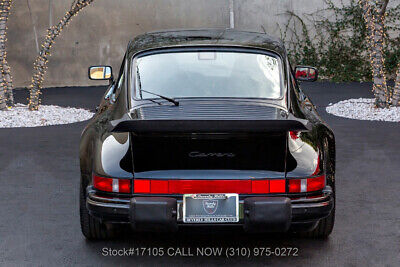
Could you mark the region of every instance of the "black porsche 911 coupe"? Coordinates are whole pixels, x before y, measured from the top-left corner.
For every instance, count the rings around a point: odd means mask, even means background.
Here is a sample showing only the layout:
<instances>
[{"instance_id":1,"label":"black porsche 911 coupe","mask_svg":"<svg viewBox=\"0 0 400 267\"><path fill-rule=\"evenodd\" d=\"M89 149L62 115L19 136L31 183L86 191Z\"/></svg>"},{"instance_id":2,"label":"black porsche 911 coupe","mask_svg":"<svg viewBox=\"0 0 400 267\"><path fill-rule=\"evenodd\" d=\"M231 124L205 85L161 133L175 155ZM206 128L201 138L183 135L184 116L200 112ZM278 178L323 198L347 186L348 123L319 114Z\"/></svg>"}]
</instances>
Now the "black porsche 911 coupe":
<instances>
[{"instance_id":1,"label":"black porsche 911 coupe","mask_svg":"<svg viewBox=\"0 0 400 267\"><path fill-rule=\"evenodd\" d=\"M327 237L333 229L335 212L335 142L333 132L319 116L313 104L298 86L298 81L316 81L318 74L315 68L304 66L291 67L283 43L265 34L221 29L205 29L156 32L140 35L130 42L119 73L115 80L110 66L94 66L89 68L89 78L99 80L110 80L110 85L95 114L82 133L80 148L81 183L80 188L80 212L82 232L87 239L101 239L110 237L121 224L130 224L135 231L176 231L181 227L237 225L248 232L300 232L309 237Z\"/></svg>"}]
</instances>

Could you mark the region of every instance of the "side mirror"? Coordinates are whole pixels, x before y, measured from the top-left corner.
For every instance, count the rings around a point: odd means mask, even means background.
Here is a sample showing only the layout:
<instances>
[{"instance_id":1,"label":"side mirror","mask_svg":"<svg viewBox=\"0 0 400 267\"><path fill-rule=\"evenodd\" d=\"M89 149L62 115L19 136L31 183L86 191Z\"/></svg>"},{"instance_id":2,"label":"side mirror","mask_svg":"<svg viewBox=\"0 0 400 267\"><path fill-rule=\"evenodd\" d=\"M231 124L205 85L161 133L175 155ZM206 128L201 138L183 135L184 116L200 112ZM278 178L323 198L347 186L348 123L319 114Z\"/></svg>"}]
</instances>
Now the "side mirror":
<instances>
[{"instance_id":1,"label":"side mirror","mask_svg":"<svg viewBox=\"0 0 400 267\"><path fill-rule=\"evenodd\" d=\"M295 78L300 81L309 81L313 82L317 80L318 76L318 72L316 68L307 66L296 66L295 69Z\"/></svg>"},{"instance_id":2,"label":"side mirror","mask_svg":"<svg viewBox=\"0 0 400 267\"><path fill-rule=\"evenodd\" d=\"M88 73L89 79L94 80L111 80L113 79L112 70L111 66L91 66L90 68L89 66Z\"/></svg>"}]
</instances>

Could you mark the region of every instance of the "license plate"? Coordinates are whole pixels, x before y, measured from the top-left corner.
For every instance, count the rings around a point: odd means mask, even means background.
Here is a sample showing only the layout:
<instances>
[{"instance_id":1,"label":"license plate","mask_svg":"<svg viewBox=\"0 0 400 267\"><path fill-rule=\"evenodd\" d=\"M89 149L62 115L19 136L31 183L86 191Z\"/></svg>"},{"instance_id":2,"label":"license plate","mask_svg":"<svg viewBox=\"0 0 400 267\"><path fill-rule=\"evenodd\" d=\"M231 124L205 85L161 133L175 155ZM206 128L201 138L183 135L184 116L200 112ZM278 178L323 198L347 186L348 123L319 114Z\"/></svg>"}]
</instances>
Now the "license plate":
<instances>
[{"instance_id":1,"label":"license plate","mask_svg":"<svg viewBox=\"0 0 400 267\"><path fill-rule=\"evenodd\" d=\"M183 223L231 223L239 221L239 199L238 194L185 194L183 197Z\"/></svg>"}]
</instances>

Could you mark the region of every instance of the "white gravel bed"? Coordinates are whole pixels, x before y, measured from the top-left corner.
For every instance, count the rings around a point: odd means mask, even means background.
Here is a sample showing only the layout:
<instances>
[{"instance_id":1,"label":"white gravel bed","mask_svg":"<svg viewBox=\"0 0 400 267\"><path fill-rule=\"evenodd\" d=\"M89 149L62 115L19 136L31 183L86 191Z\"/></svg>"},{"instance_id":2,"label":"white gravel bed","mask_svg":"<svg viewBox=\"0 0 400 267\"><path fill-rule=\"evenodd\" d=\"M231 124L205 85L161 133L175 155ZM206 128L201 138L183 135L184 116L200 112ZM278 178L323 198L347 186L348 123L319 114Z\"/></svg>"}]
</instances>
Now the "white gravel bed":
<instances>
[{"instance_id":1,"label":"white gravel bed","mask_svg":"<svg viewBox=\"0 0 400 267\"><path fill-rule=\"evenodd\" d=\"M27 106L22 104L16 104L15 107L5 111L0 111L0 128L34 127L54 125L67 124L82 121L84 121L89 119L95 114L87 110L80 108L63 107L52 105L41 105L38 111L32 111L28 110Z\"/></svg>"},{"instance_id":2,"label":"white gravel bed","mask_svg":"<svg viewBox=\"0 0 400 267\"><path fill-rule=\"evenodd\" d=\"M362 120L379 121L400 122L400 107L380 108L375 108L374 103L374 99L359 98L357 99L352 99L344 100L334 104L331 103L325 110L329 113L341 117Z\"/></svg>"}]
</instances>

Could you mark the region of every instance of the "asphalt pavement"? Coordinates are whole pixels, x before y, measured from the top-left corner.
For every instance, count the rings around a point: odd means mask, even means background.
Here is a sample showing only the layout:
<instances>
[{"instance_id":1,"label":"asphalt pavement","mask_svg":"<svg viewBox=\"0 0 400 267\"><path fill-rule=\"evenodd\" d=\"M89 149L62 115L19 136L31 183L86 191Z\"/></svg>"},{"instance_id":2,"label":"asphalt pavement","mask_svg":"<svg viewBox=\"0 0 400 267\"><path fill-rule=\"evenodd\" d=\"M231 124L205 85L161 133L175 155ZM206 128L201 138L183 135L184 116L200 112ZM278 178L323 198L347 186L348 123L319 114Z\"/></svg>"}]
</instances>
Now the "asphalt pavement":
<instances>
[{"instance_id":1,"label":"asphalt pavement","mask_svg":"<svg viewBox=\"0 0 400 267\"><path fill-rule=\"evenodd\" d=\"M316 240L279 234L267 235L249 235L237 230L182 232L175 234L131 234L116 240L96 242L86 241L80 232L78 205L79 173L78 147L81 132L85 126L85 122L66 125L32 128L0 129L0 266L35 266L80 265L87 266L118 265L122 266L143 265L206 265L211 266L224 264L235 265L340 266L399 266L400 260L400 123L360 121L336 117L325 113L327 104L354 97L372 97L370 90L371 84L350 83L346 84L322 83L304 83L303 88L313 101L322 117L328 122L335 132L337 144L336 206L336 221L333 233L327 240ZM70 88L52 88L43 90L43 103L94 109L104 92L105 87L74 87ZM276 252L289 247L298 251L297 256L255 256L256 249L269 249ZM17 101L26 102L27 92L20 90L15 93ZM112 253L129 253L129 248L134 248L132 256L108 256ZM225 251L237 256L227 259ZM216 255L209 255L213 248ZM222 250L220 257L218 248Z\"/></svg>"}]
</instances>

